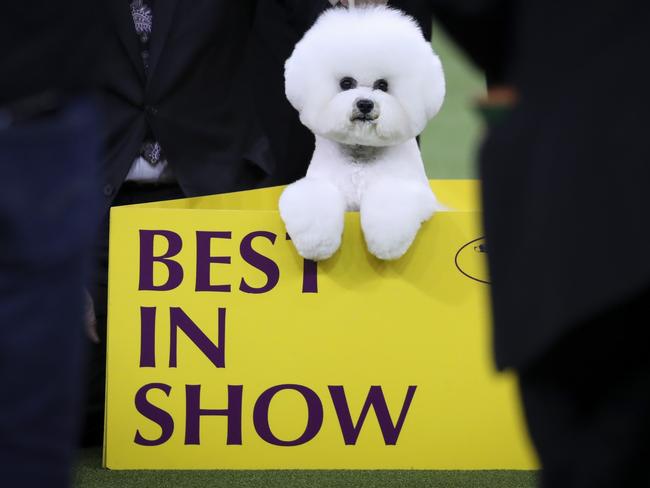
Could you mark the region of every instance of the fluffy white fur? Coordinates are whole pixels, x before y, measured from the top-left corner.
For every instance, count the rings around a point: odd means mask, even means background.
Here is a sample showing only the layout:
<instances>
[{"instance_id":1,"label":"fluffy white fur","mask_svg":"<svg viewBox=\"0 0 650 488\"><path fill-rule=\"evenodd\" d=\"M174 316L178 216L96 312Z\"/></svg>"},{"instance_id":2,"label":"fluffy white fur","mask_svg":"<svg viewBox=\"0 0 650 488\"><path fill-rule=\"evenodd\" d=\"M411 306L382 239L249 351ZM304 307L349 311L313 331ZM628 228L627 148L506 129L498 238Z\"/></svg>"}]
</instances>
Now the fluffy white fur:
<instances>
[{"instance_id":1,"label":"fluffy white fur","mask_svg":"<svg viewBox=\"0 0 650 488\"><path fill-rule=\"evenodd\" d=\"M299 111L301 120L316 136L315 150L306 177L288 186L280 198L280 212L299 254L308 259L323 260L333 255L341 245L345 211L360 211L362 228L369 251L380 259L398 259L408 250L423 222L429 219L438 207L436 199L430 188L415 138L438 112L444 99L445 85L441 64L413 19L396 10L383 7L366 7L350 10L338 8L325 12L298 44L285 66L286 93L293 106ZM373 101L374 109L362 121L357 103L361 99ZM357 81L355 88L345 90L339 85L345 76ZM376 81L384 79L388 84L387 92L374 88Z\"/></svg>"}]
</instances>

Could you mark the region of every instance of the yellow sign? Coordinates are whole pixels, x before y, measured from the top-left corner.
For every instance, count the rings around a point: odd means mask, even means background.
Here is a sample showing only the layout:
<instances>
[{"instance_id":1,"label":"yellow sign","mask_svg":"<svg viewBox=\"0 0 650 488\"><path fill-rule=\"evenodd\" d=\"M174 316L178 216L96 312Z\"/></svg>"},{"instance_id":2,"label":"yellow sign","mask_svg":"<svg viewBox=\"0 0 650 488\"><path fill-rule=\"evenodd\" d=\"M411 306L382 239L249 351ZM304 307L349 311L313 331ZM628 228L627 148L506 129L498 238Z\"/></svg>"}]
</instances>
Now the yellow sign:
<instances>
[{"instance_id":1,"label":"yellow sign","mask_svg":"<svg viewBox=\"0 0 650 488\"><path fill-rule=\"evenodd\" d=\"M513 378L494 373L490 354L487 277L474 181L432 181L439 199L452 210L436 214L423 228L407 256L396 262L380 262L366 251L357 214L347 214L342 248L332 259L318 264L305 261L295 252L276 209L280 188L112 209L111 218L106 437L103 463L110 469L532 469L537 467L525 435Z\"/></svg>"}]
</instances>

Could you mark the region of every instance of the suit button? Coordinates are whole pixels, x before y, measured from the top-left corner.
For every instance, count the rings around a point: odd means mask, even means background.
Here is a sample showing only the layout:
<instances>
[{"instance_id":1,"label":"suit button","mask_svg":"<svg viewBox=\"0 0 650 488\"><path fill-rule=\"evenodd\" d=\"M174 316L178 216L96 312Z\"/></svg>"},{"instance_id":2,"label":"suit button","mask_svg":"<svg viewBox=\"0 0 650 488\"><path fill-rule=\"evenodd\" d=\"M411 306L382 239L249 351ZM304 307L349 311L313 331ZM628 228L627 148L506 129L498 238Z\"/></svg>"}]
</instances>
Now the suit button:
<instances>
[{"instance_id":1,"label":"suit button","mask_svg":"<svg viewBox=\"0 0 650 488\"><path fill-rule=\"evenodd\" d=\"M107 197L112 195L114 191L114 187L112 185L108 184L104 186L103 191L104 195L107 196Z\"/></svg>"},{"instance_id":2,"label":"suit button","mask_svg":"<svg viewBox=\"0 0 650 488\"><path fill-rule=\"evenodd\" d=\"M158 114L158 110L157 107L151 105L147 105L145 108L145 112L150 115L156 115Z\"/></svg>"}]
</instances>

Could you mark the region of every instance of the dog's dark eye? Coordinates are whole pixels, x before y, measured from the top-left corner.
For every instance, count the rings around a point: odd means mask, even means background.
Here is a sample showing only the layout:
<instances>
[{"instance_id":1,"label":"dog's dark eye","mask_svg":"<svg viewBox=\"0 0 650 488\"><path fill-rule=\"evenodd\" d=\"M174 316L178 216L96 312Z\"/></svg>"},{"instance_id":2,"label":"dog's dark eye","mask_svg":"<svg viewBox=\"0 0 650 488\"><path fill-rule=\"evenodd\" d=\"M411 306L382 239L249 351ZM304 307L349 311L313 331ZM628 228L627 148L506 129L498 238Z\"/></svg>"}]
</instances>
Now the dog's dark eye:
<instances>
[{"instance_id":1,"label":"dog's dark eye","mask_svg":"<svg viewBox=\"0 0 650 488\"><path fill-rule=\"evenodd\" d=\"M348 90L356 88L357 84L357 81L353 78L349 77L345 77L340 80L340 86L343 91Z\"/></svg>"},{"instance_id":2,"label":"dog's dark eye","mask_svg":"<svg viewBox=\"0 0 650 488\"><path fill-rule=\"evenodd\" d=\"M380 90L386 92L388 91L388 82L384 79L380 79L376 81L375 82L373 88L376 90Z\"/></svg>"}]
</instances>

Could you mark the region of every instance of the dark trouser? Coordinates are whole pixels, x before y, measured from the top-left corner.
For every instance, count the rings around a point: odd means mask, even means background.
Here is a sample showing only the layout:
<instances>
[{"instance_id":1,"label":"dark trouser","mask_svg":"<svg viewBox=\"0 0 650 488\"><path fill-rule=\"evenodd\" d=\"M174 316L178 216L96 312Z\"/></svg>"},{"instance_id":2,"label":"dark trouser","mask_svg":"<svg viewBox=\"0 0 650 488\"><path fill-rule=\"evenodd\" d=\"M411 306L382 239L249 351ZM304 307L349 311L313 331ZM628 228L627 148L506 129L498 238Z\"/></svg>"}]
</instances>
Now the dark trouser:
<instances>
[{"instance_id":1,"label":"dark trouser","mask_svg":"<svg viewBox=\"0 0 650 488\"><path fill-rule=\"evenodd\" d=\"M540 361L520 374L521 390L530 432L543 466L542 483L543 488L640 488L650 487L650 342L648 338L650 325L650 291L586 324L556 347Z\"/></svg>"},{"instance_id":2,"label":"dark trouser","mask_svg":"<svg viewBox=\"0 0 650 488\"><path fill-rule=\"evenodd\" d=\"M107 214L95 250L96 267L95 272L95 286L91 293L93 297L100 343L90 345L90 353L88 369L86 412L83 433L82 444L86 446L101 445L103 440L106 368L106 340L108 273L109 252L108 248L109 240L109 217ZM122 187L113 202L113 206L117 206L184 198L183 192L177 184L141 184L126 182Z\"/></svg>"},{"instance_id":3,"label":"dark trouser","mask_svg":"<svg viewBox=\"0 0 650 488\"><path fill-rule=\"evenodd\" d=\"M83 371L84 330L82 321L84 272L88 248L93 240L92 229L97 226L100 191L95 182L97 152L95 114L91 107L80 102L38 121L27 122L0 131L0 487L61 488L69 486L71 470L78 439Z\"/></svg>"}]
</instances>

